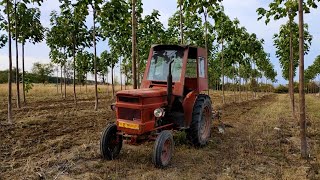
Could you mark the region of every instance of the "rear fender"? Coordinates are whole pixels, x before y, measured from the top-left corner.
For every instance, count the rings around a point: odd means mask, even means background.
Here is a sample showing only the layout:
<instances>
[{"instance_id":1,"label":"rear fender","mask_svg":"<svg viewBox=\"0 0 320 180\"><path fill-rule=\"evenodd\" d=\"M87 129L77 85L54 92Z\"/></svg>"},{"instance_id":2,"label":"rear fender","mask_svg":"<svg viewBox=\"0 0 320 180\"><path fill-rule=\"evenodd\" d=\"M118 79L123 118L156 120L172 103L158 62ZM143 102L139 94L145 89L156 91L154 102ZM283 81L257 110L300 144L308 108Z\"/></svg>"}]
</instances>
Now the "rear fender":
<instances>
[{"instance_id":1,"label":"rear fender","mask_svg":"<svg viewBox=\"0 0 320 180\"><path fill-rule=\"evenodd\" d=\"M185 119L185 128L189 128L192 120L192 116L194 104L196 100L198 94L196 90L189 92L184 99L183 103L183 107Z\"/></svg>"}]
</instances>

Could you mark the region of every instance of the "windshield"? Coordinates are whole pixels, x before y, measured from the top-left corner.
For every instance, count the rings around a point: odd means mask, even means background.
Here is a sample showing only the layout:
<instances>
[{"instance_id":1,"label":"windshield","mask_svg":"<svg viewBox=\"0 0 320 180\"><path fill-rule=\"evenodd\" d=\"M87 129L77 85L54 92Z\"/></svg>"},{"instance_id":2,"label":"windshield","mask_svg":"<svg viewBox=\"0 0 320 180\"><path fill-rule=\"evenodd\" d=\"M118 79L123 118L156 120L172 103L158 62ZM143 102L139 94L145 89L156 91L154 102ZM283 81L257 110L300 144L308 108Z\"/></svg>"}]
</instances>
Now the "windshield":
<instances>
[{"instance_id":1,"label":"windshield","mask_svg":"<svg viewBox=\"0 0 320 180\"><path fill-rule=\"evenodd\" d=\"M167 77L169 72L169 63L172 59L173 60L171 72L172 72L172 78L173 82L175 82L180 81L182 66L183 50L161 50L157 51L153 51L153 55L151 60L149 72L148 76L148 80L157 81L167 81Z\"/></svg>"}]
</instances>

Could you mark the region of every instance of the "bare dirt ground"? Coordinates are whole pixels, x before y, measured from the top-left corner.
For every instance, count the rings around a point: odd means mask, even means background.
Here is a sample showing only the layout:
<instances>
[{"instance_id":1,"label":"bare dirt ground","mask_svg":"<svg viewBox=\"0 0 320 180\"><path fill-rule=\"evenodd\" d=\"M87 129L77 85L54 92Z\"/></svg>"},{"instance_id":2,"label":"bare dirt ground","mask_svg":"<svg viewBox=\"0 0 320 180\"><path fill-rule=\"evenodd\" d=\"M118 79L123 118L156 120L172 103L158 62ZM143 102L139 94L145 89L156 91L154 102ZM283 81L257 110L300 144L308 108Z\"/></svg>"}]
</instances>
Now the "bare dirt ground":
<instances>
[{"instance_id":1,"label":"bare dirt ground","mask_svg":"<svg viewBox=\"0 0 320 180\"><path fill-rule=\"evenodd\" d=\"M1 97L0 116L0 179L320 179L320 107L320 97L307 96L308 124L308 140L310 148L310 157L308 161L299 159L299 129L297 120L291 120L288 96L272 94L249 102L235 103L219 107L223 110L222 120L226 123L227 128L225 134L219 134L215 123L210 143L205 148L197 149L188 144L183 133L175 133L176 146L171 165L164 169L156 169L151 162L151 155L153 146L152 142L137 146L124 145L119 158L113 161L105 161L100 158L99 143L101 132L106 124L114 121L114 113L109 110L110 99L106 97L101 98L99 111L93 111L94 103L91 96L80 95L78 106L74 106L72 97L68 97L68 101L62 101L57 94L56 98L41 97L33 95L36 100L31 99L28 105L19 110L14 109L14 116L15 124L11 125L6 124L6 112L5 99Z\"/></svg>"}]
</instances>

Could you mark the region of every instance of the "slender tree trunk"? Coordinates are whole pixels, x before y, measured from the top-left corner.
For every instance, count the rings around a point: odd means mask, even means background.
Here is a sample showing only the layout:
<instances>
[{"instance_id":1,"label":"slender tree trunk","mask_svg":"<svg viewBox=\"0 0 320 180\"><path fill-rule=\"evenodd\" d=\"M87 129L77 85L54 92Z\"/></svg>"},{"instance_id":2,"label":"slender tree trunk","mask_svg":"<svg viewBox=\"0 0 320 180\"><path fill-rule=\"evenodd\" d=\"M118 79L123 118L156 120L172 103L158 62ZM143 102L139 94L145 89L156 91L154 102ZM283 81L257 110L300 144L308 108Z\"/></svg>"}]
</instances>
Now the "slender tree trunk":
<instances>
[{"instance_id":1,"label":"slender tree trunk","mask_svg":"<svg viewBox=\"0 0 320 180\"><path fill-rule=\"evenodd\" d=\"M246 86L245 84L246 91L246 98L247 102L249 98L248 89L248 79L246 77L245 82Z\"/></svg>"},{"instance_id":2,"label":"slender tree trunk","mask_svg":"<svg viewBox=\"0 0 320 180\"><path fill-rule=\"evenodd\" d=\"M60 71L61 69L60 74L60 89L62 100L63 98L63 85L62 81L63 77L62 79L63 74L62 76L63 72L63 66L61 63L60 67Z\"/></svg>"},{"instance_id":3,"label":"slender tree trunk","mask_svg":"<svg viewBox=\"0 0 320 180\"><path fill-rule=\"evenodd\" d=\"M87 72L86 74L86 78L85 82L86 86L86 94L87 92Z\"/></svg>"},{"instance_id":4,"label":"slender tree trunk","mask_svg":"<svg viewBox=\"0 0 320 180\"><path fill-rule=\"evenodd\" d=\"M8 57L9 55L9 63L8 80L8 123L11 124L12 124L12 55L11 36L11 32L10 28L8 28L8 38L9 52ZM6 8L7 12L8 26L9 27L11 27L10 18L9 2L9 0L6 0Z\"/></svg>"},{"instance_id":5,"label":"slender tree trunk","mask_svg":"<svg viewBox=\"0 0 320 180\"><path fill-rule=\"evenodd\" d=\"M64 99L66 99L66 64L64 64Z\"/></svg>"},{"instance_id":6,"label":"slender tree trunk","mask_svg":"<svg viewBox=\"0 0 320 180\"><path fill-rule=\"evenodd\" d=\"M114 66L112 66L111 69L111 76L112 90L112 97L113 99L115 94L114 81Z\"/></svg>"},{"instance_id":7,"label":"slender tree trunk","mask_svg":"<svg viewBox=\"0 0 320 180\"><path fill-rule=\"evenodd\" d=\"M107 76L106 80L107 86L107 96L109 96L109 88L108 75L108 70L107 72Z\"/></svg>"},{"instance_id":8,"label":"slender tree trunk","mask_svg":"<svg viewBox=\"0 0 320 180\"><path fill-rule=\"evenodd\" d=\"M290 17L290 40L289 44L290 52L290 61L289 78L289 91L291 103L292 113L292 117L295 118L295 110L294 93L294 79L293 81L294 77L293 76L294 72L293 74L294 69L293 64L293 48L292 41L293 37L291 25L292 25L292 20Z\"/></svg>"},{"instance_id":9,"label":"slender tree trunk","mask_svg":"<svg viewBox=\"0 0 320 180\"><path fill-rule=\"evenodd\" d=\"M77 107L77 103L76 88L76 84L75 80L76 74L76 64L75 49L75 45L73 45L73 52L72 50L73 56L73 70L74 68L73 73L73 86L74 98L74 102Z\"/></svg>"},{"instance_id":10,"label":"slender tree trunk","mask_svg":"<svg viewBox=\"0 0 320 180\"><path fill-rule=\"evenodd\" d=\"M14 9L15 17L15 40L16 56L16 80L17 96L17 108L21 108L20 99L20 87L19 89L20 83L19 68L19 64L18 57L19 59L18 46L18 37L19 37L18 35L19 31L18 33L17 23L18 19L17 14L17 4L16 0L15 1L15 5Z\"/></svg>"},{"instance_id":11,"label":"slender tree trunk","mask_svg":"<svg viewBox=\"0 0 320 180\"><path fill-rule=\"evenodd\" d=\"M299 111L300 117L300 126L301 146L301 155L303 158L307 158L308 156L307 143L306 135L307 129L306 131L305 103L304 83L304 29L303 10L303 1L299 0L299 57L300 61L299 66L299 106L300 113Z\"/></svg>"},{"instance_id":12,"label":"slender tree trunk","mask_svg":"<svg viewBox=\"0 0 320 180\"><path fill-rule=\"evenodd\" d=\"M239 71L238 69L239 77L239 102L241 102L241 81L240 68L240 62L239 65Z\"/></svg>"},{"instance_id":13,"label":"slender tree trunk","mask_svg":"<svg viewBox=\"0 0 320 180\"><path fill-rule=\"evenodd\" d=\"M235 103L236 101L236 97L235 88L236 90L235 80L236 76L235 78L235 68L232 69L233 73L233 99Z\"/></svg>"},{"instance_id":14,"label":"slender tree trunk","mask_svg":"<svg viewBox=\"0 0 320 180\"><path fill-rule=\"evenodd\" d=\"M224 41L222 37L222 41L221 43L222 49L221 53L222 63L221 61L222 65L222 70L221 68L222 72L221 70L222 74L222 100L224 105L225 103L225 99L224 84Z\"/></svg>"},{"instance_id":15,"label":"slender tree trunk","mask_svg":"<svg viewBox=\"0 0 320 180\"><path fill-rule=\"evenodd\" d=\"M57 94L59 94L59 71L58 66L56 67L57 73L56 82L57 90Z\"/></svg>"},{"instance_id":16,"label":"slender tree trunk","mask_svg":"<svg viewBox=\"0 0 320 180\"><path fill-rule=\"evenodd\" d=\"M121 66L121 56L119 60L120 61L119 65L120 79L120 83L121 91L123 89L122 84L122 79Z\"/></svg>"},{"instance_id":17,"label":"slender tree trunk","mask_svg":"<svg viewBox=\"0 0 320 180\"><path fill-rule=\"evenodd\" d=\"M94 54L94 68L95 84L95 105L94 110L97 111L98 109L98 96L97 79L97 70L96 53L96 46L95 27L96 11L94 5L92 5L93 11L93 38Z\"/></svg>"},{"instance_id":18,"label":"slender tree trunk","mask_svg":"<svg viewBox=\"0 0 320 180\"><path fill-rule=\"evenodd\" d=\"M138 66L137 70L138 68L137 73L137 88L140 88L140 64L139 53L137 53L137 68Z\"/></svg>"},{"instance_id":19,"label":"slender tree trunk","mask_svg":"<svg viewBox=\"0 0 320 180\"><path fill-rule=\"evenodd\" d=\"M25 89L25 70L24 55L24 49L25 43L23 40L22 45L22 87L23 99L23 103L26 104L26 99L25 92L26 94Z\"/></svg>"},{"instance_id":20,"label":"slender tree trunk","mask_svg":"<svg viewBox=\"0 0 320 180\"><path fill-rule=\"evenodd\" d=\"M179 3L180 12L179 10L180 16L180 32L181 40L181 44L184 44L184 40L183 25L183 17L182 4L182 0L180 0Z\"/></svg>"},{"instance_id":21,"label":"slender tree trunk","mask_svg":"<svg viewBox=\"0 0 320 180\"><path fill-rule=\"evenodd\" d=\"M136 30L136 21L135 10L136 0L132 0L132 71L133 85L133 89L137 89L137 82L136 61ZM113 74L112 75L113 77Z\"/></svg>"}]
</instances>

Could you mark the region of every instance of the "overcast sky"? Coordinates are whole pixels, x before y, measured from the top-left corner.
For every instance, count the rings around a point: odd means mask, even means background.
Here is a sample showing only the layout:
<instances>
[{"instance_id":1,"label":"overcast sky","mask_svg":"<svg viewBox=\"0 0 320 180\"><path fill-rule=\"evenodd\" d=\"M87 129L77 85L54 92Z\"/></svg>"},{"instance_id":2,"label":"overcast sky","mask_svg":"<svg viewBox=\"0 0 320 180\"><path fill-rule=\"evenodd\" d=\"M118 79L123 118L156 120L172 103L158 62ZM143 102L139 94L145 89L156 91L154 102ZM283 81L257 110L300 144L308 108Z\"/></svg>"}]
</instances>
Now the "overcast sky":
<instances>
[{"instance_id":1,"label":"overcast sky","mask_svg":"<svg viewBox=\"0 0 320 180\"><path fill-rule=\"evenodd\" d=\"M278 60L275 56L276 49L273 46L273 42L272 38L274 34L278 32L280 25L285 23L287 20L272 21L266 26L263 21L257 21L257 16L256 9L260 7L267 7L271 0L266 1L258 0L223 0L223 4L225 8L225 12L231 19L238 18L240 21L241 26L245 26L250 33L256 33L259 38L263 38L265 41L265 51L271 55L271 60L275 67L278 73L277 79L279 83L283 84L287 82L281 77L281 69ZM316 56L320 54L320 8L316 10L312 10L310 14L305 15L305 23L309 23L309 31L313 36L312 45L309 54L305 58L305 63L306 67L312 64ZM177 0L142 0L143 2L144 15L149 14L155 9L159 11L161 16L160 21L167 27L168 18L177 10ZM25 49L26 70L30 70L34 62L50 63L49 54L49 49L44 42L35 45L27 43ZM46 0L40 8L41 10L41 20L44 26L49 27L50 13L53 10L59 10L59 5L58 0ZM0 70L8 69L8 48L6 47L0 50ZM106 49L108 49L106 42L99 42L97 46L97 53L99 54ZM92 21L90 16L87 22L88 27L92 27ZM16 66L14 62L12 66ZM12 57L15 57L14 53ZM21 67L20 63L19 67ZM14 45L13 50L14 52Z\"/></svg>"}]
</instances>

